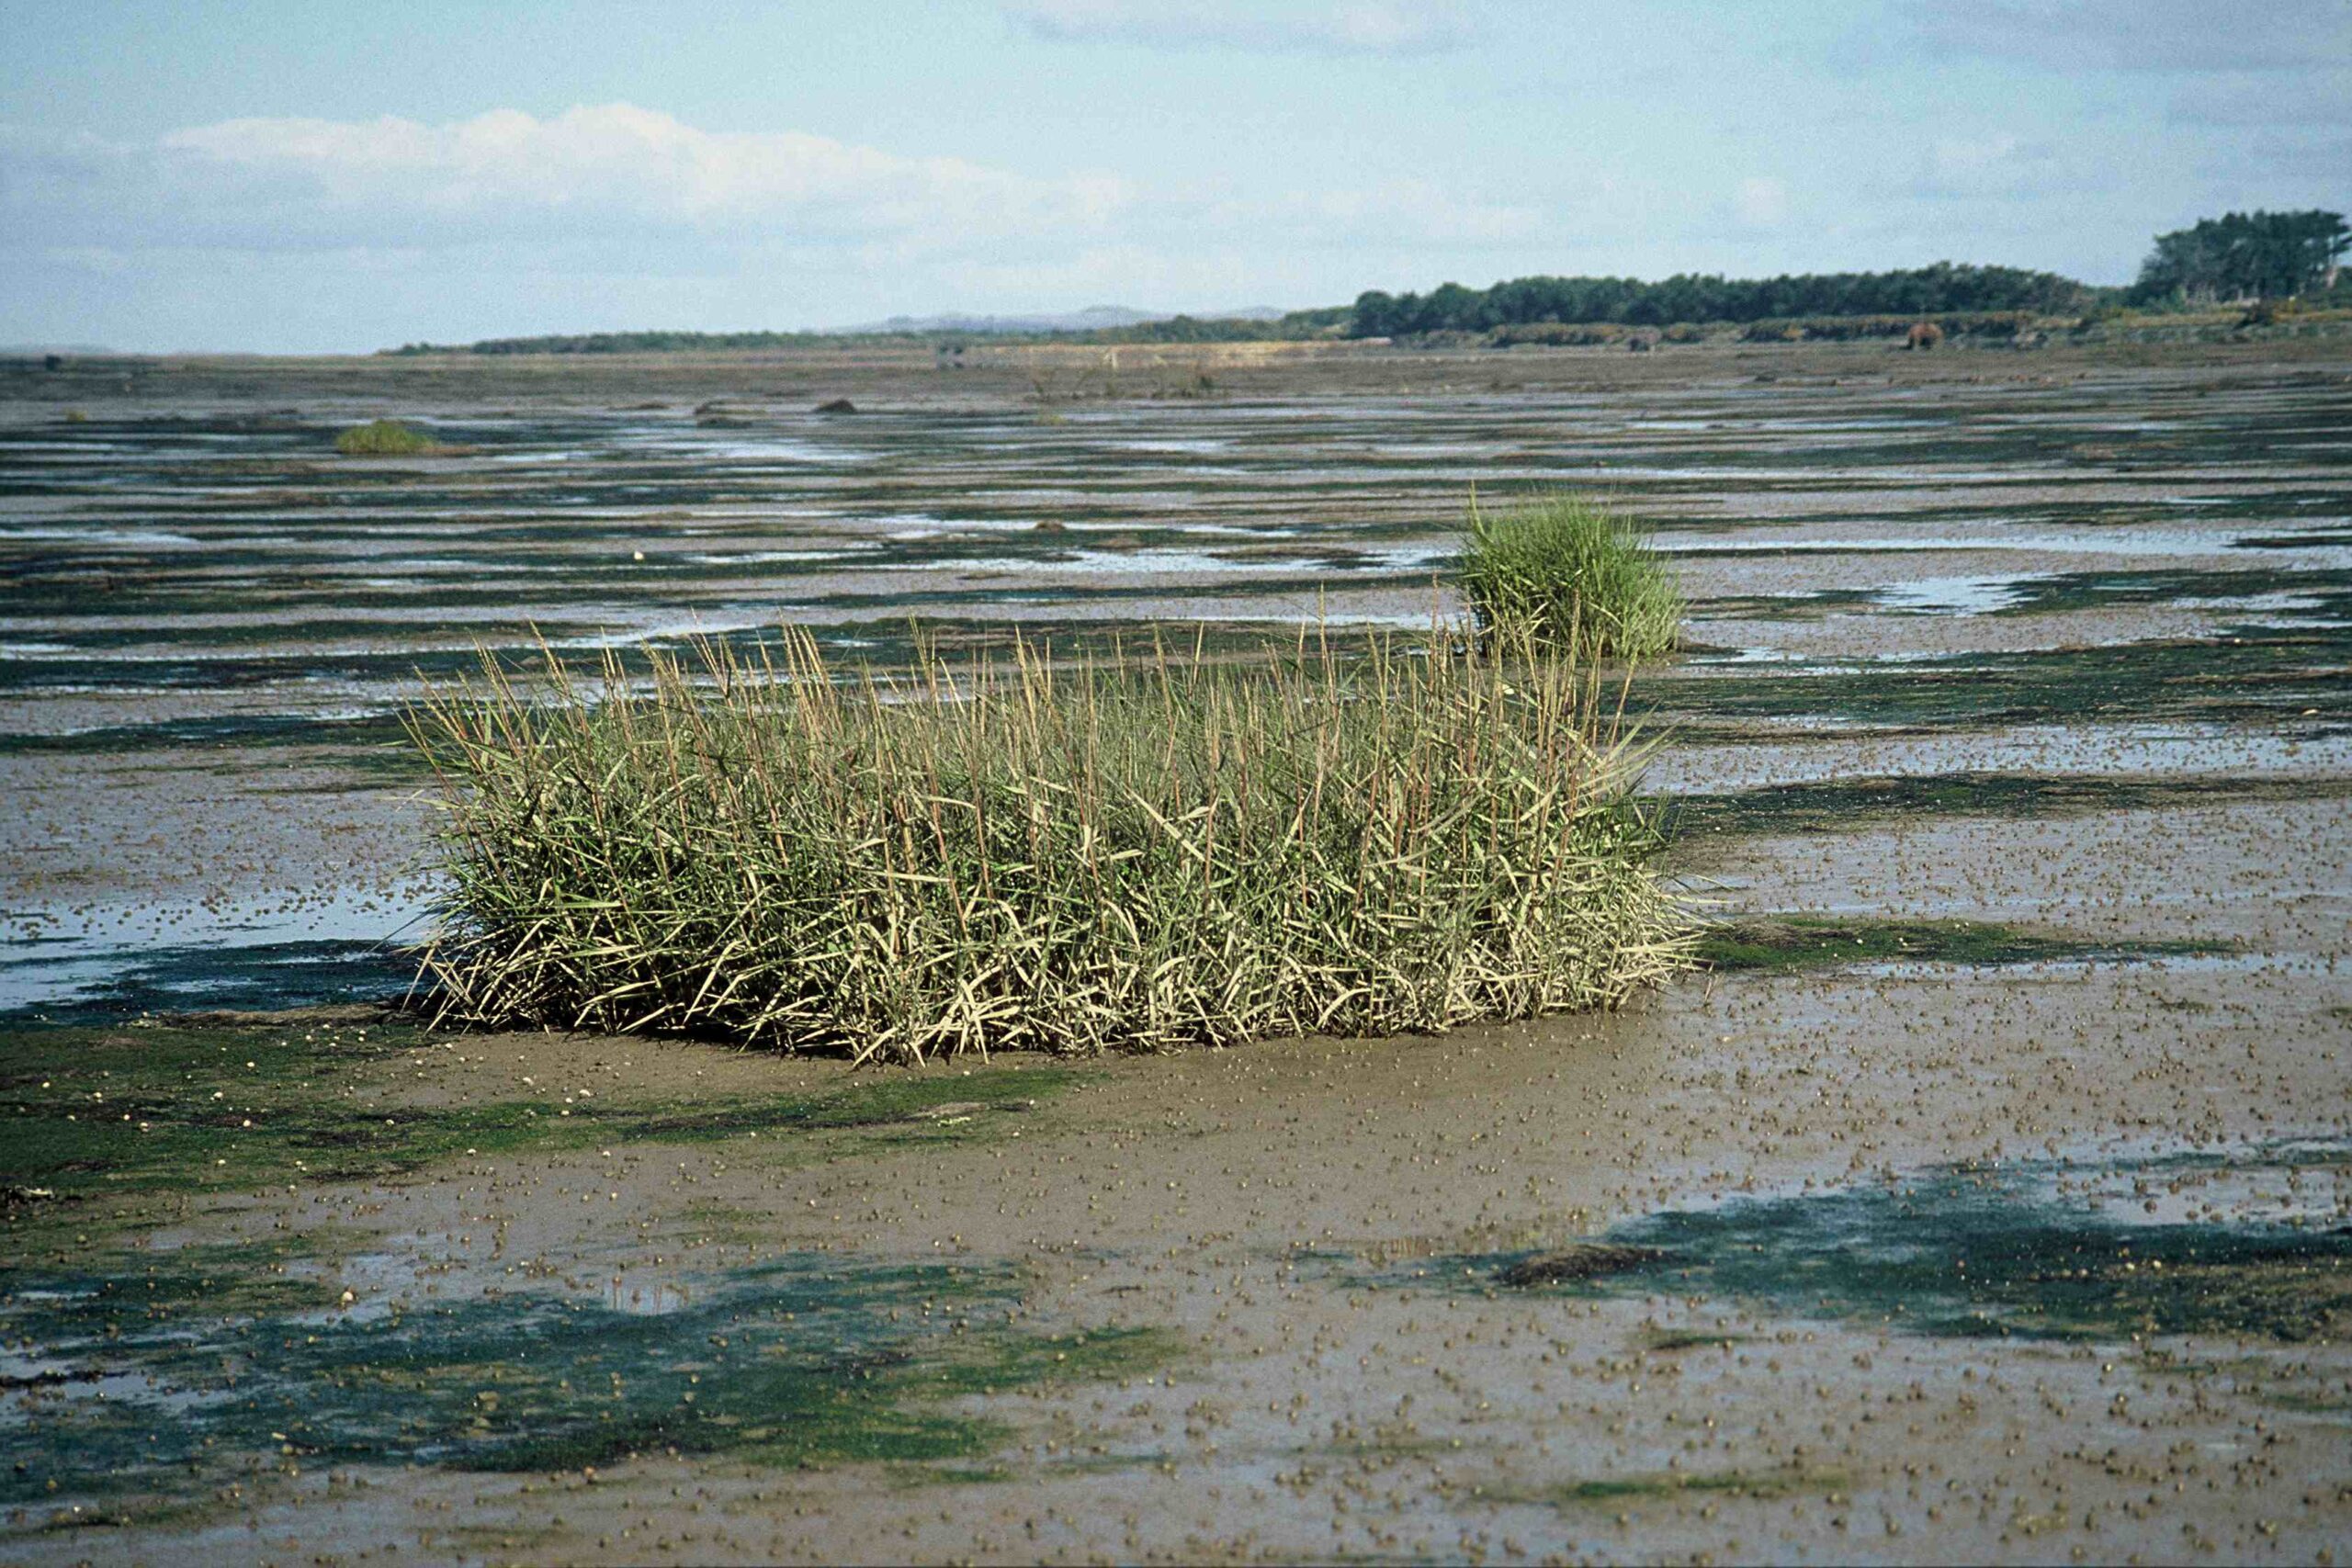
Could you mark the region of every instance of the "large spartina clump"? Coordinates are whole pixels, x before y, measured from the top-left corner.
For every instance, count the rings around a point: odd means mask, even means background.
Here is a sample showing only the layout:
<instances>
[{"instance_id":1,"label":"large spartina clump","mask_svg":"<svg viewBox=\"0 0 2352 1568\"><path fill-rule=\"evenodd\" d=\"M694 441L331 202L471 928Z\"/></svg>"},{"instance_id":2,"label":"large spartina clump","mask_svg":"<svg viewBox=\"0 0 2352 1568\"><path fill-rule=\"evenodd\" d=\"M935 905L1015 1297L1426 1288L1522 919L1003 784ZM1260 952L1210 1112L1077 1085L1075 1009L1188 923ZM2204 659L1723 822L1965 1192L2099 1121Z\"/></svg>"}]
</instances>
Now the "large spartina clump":
<instances>
[{"instance_id":1,"label":"large spartina clump","mask_svg":"<svg viewBox=\"0 0 2352 1568\"><path fill-rule=\"evenodd\" d=\"M807 636L794 632L781 670L707 647L633 684L608 660L599 690L584 690L551 660L549 689L526 692L491 665L482 684L438 692L413 720L445 782L451 893L425 965L447 1016L487 1023L680 1032L896 1061L988 1049L1147 1050L1306 1033L1380 1034L1613 1005L1687 964L1687 922L1650 866L1660 832L1631 796L1642 750L1614 732L1609 693L1565 660L1510 667L1448 649L1284 649L1271 662L1217 666L1199 654L1058 665L1035 647L899 681L835 682Z\"/></svg>"},{"instance_id":2,"label":"large spartina clump","mask_svg":"<svg viewBox=\"0 0 2352 1568\"><path fill-rule=\"evenodd\" d=\"M1679 640L1683 603L1670 573L1639 525L1587 498L1556 495L1498 513L1484 512L1473 502L1460 570L1461 586L1482 631L1502 646L1548 648L1575 657L1642 658L1670 651Z\"/></svg>"}]
</instances>

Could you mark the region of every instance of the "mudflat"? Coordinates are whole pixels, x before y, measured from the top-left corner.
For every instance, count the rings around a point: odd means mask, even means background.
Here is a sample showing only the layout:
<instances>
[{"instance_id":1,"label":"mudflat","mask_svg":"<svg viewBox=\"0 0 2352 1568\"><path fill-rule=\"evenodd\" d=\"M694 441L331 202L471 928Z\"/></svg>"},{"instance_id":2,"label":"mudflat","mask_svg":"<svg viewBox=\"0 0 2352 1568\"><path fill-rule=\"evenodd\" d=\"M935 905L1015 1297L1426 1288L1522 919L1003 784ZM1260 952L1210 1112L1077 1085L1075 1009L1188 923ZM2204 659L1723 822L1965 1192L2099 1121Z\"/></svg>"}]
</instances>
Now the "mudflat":
<instances>
[{"instance_id":1,"label":"mudflat","mask_svg":"<svg viewBox=\"0 0 2352 1568\"><path fill-rule=\"evenodd\" d=\"M2352 361L2338 340L1909 353L1834 344L1463 353L1070 350L752 359L106 362L0 376L0 772L20 808L0 829L6 913L0 1492L10 1558L301 1557L632 1562L855 1559L2333 1560L2352 1538L2352 1073L2345 961L2352 913ZM393 1008L435 892L428 783L398 731L415 683L498 655L815 630L833 656L903 657L910 615L953 639L1018 624L1072 642L1179 621L1230 644L1313 619L1342 637L1454 612L1442 581L1470 486L1599 488L1653 519L1691 602L1689 649L1630 682L1711 964L1623 1012L1422 1036L1076 1061L1004 1055L869 1073L681 1041L435 1032ZM454 451L415 459L337 457L335 433L380 415L418 423Z\"/></svg>"}]
</instances>

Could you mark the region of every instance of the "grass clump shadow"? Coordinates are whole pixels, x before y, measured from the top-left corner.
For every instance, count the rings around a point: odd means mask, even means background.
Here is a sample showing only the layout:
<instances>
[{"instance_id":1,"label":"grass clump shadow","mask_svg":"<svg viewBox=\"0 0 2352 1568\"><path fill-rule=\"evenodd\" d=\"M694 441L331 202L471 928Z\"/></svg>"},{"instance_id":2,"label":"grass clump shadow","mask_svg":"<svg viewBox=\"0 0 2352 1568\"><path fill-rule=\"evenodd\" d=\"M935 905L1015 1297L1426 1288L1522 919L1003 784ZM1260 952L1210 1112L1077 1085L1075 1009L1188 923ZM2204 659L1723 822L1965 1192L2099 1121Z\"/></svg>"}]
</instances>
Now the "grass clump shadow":
<instances>
[{"instance_id":1,"label":"grass clump shadow","mask_svg":"<svg viewBox=\"0 0 2352 1568\"><path fill-rule=\"evenodd\" d=\"M836 681L806 634L788 632L781 667L707 646L635 682L611 660L593 691L550 657L543 692L487 666L483 682L437 692L414 716L414 733L442 775L451 894L424 965L446 1017L483 1023L676 1032L896 1062L1006 1047L1073 1054L1218 1044L1302 1033L1381 1034L1614 1005L1688 964L1688 919L1650 863L1664 844L1655 815L1633 795L1646 748L1620 731L1597 672L1566 657L1508 664L1443 638L1341 654L1317 639L1242 664L1155 650L1063 665L1026 643L952 671L927 657L913 676Z\"/></svg>"},{"instance_id":2,"label":"grass clump shadow","mask_svg":"<svg viewBox=\"0 0 2352 1568\"><path fill-rule=\"evenodd\" d=\"M398 420L380 419L345 430L335 438L335 451L346 457L430 456L448 450L427 434Z\"/></svg>"},{"instance_id":3,"label":"grass clump shadow","mask_svg":"<svg viewBox=\"0 0 2352 1568\"><path fill-rule=\"evenodd\" d=\"M1577 657L1639 659L1670 652L1678 644L1684 605L1680 592L1641 525L1587 497L1562 495L1542 497L1496 513L1480 510L1474 497L1459 569L1459 583L1482 633L1506 646L1548 648Z\"/></svg>"}]
</instances>

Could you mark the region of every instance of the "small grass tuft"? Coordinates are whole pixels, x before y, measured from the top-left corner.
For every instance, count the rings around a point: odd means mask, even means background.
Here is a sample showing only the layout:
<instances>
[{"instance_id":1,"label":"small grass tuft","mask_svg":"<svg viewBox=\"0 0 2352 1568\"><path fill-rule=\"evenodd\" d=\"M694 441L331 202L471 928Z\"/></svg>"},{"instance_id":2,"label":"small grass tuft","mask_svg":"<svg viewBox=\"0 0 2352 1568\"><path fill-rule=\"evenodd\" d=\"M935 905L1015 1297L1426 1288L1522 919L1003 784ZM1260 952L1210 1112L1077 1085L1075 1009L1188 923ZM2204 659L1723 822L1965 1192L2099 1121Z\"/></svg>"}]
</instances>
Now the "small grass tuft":
<instances>
[{"instance_id":1,"label":"small grass tuft","mask_svg":"<svg viewBox=\"0 0 2352 1568\"><path fill-rule=\"evenodd\" d=\"M416 716L415 733L444 778L451 897L426 966L447 1016L478 1022L674 1032L899 1062L987 1049L1148 1050L1311 1033L1380 1034L1609 1006L1687 964L1687 919L1649 863L1664 842L1651 810L1633 797L1644 750L1616 732L1611 692L1569 659L1506 664L1449 643L1344 654L1305 639L1262 661L1222 665L1195 651L1066 667L1027 644L953 672L928 661L914 678L836 682L807 635L792 632L782 670L706 647L693 664L658 657L648 682L610 660L593 697L550 659L550 695L529 694L491 664L483 685L440 691Z\"/></svg>"},{"instance_id":2,"label":"small grass tuft","mask_svg":"<svg viewBox=\"0 0 2352 1568\"><path fill-rule=\"evenodd\" d=\"M1671 651L1678 644L1683 607L1681 595L1641 525L1587 497L1552 495L1494 514L1479 510L1474 497L1461 564L1461 585L1482 632L1507 646L1549 648L1579 657L1643 658Z\"/></svg>"},{"instance_id":3,"label":"small grass tuft","mask_svg":"<svg viewBox=\"0 0 2352 1568\"><path fill-rule=\"evenodd\" d=\"M336 451L345 456L369 457L429 455L445 449L429 436L412 426L397 420L378 420L343 431L335 440Z\"/></svg>"}]
</instances>

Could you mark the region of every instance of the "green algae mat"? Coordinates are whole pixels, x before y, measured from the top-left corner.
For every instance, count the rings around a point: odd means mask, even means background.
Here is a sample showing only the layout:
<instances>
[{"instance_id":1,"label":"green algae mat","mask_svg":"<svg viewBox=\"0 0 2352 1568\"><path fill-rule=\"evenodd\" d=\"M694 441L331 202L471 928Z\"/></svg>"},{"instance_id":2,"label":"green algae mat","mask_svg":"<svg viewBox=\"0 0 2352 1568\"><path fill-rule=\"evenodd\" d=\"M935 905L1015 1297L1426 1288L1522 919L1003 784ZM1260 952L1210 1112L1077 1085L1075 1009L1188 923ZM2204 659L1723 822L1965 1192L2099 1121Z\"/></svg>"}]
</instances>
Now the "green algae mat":
<instances>
[{"instance_id":1,"label":"green algae mat","mask_svg":"<svg viewBox=\"0 0 2352 1568\"><path fill-rule=\"evenodd\" d=\"M201 1506L220 1491L311 1464L417 1464L490 1471L577 1469L650 1451L731 1455L750 1464L922 1463L984 1457L1006 1434L958 1399L1166 1365L1172 1348L1156 1330L1063 1332L1022 1322L1025 1280L1012 1266L866 1260L823 1252L792 1252L734 1267L673 1270L654 1292L587 1292L539 1268L485 1272L492 1283L350 1293L345 1276L423 1280L431 1270L396 1238L323 1225L230 1243L161 1239L160 1225L239 1211L254 1194L412 1179L477 1158L734 1142L775 1165L841 1157L872 1148L983 1137L1073 1080L1065 1067L879 1077L796 1094L708 1093L691 1099L492 1099L447 1104L356 1104L352 1090L450 1043L406 1023L292 1020L207 1026L17 1030L0 1040L0 1505L81 1505L74 1521Z\"/></svg>"},{"instance_id":2,"label":"green algae mat","mask_svg":"<svg viewBox=\"0 0 2352 1568\"><path fill-rule=\"evenodd\" d=\"M2352 1159L2352 1145L2300 1143L2215 1152L2177 1152L2075 1163L2046 1161L1930 1168L1901 1179L1652 1213L1563 1249L1440 1258L1372 1276L1374 1282L1572 1295L1659 1294L1742 1303L1782 1317L1857 1320L1927 1336L2117 1342L2154 1335L2218 1335L2289 1343L2332 1341L2352 1327L2352 1232L2324 1201ZM2186 1213L2182 1195L2216 1197L2233 1212Z\"/></svg>"}]
</instances>

